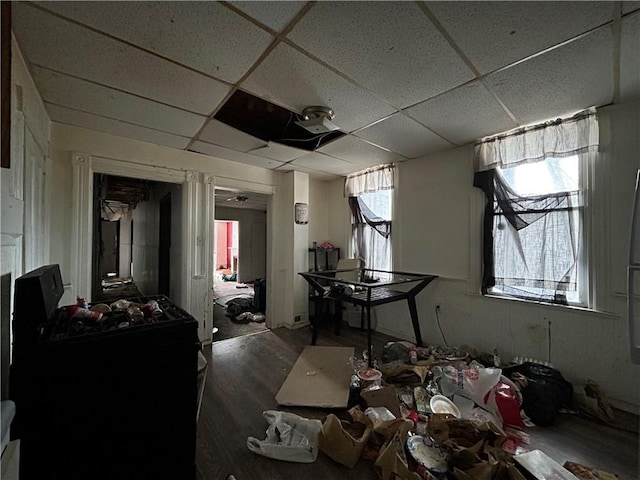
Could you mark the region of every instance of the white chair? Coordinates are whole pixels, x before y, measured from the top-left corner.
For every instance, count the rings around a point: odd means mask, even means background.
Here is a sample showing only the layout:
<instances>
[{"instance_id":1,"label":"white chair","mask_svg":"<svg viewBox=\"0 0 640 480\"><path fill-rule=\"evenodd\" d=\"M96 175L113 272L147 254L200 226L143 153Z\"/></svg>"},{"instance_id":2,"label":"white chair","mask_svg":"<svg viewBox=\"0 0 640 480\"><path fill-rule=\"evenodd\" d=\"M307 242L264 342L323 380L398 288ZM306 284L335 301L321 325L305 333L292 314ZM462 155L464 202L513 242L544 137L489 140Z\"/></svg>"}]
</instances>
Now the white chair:
<instances>
[{"instance_id":1,"label":"white chair","mask_svg":"<svg viewBox=\"0 0 640 480\"><path fill-rule=\"evenodd\" d=\"M361 268L361 263L360 259L352 258L341 258L337 263L336 270L352 270L348 271L336 273L336 278L345 281L354 282L358 282L358 276L359 272L357 269Z\"/></svg>"}]
</instances>

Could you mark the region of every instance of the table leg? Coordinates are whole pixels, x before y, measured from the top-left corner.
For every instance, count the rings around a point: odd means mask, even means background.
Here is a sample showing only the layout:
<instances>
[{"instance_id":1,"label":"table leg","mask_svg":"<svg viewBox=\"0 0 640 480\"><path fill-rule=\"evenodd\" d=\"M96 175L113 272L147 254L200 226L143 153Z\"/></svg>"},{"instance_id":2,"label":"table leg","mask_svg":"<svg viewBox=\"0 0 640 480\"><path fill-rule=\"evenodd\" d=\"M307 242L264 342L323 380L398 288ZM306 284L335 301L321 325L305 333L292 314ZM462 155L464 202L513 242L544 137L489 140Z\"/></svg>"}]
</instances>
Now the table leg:
<instances>
[{"instance_id":1,"label":"table leg","mask_svg":"<svg viewBox=\"0 0 640 480\"><path fill-rule=\"evenodd\" d=\"M324 315L324 301L321 296L317 295L314 299L314 303L315 309L313 319L310 323L311 323L312 337L311 341L311 345L316 345L318 333L319 325Z\"/></svg>"},{"instance_id":2,"label":"table leg","mask_svg":"<svg viewBox=\"0 0 640 480\"><path fill-rule=\"evenodd\" d=\"M410 314L416 340L416 346L422 347L423 346L420 329L417 311L415 300L414 296L407 297Z\"/></svg>"},{"instance_id":3,"label":"table leg","mask_svg":"<svg viewBox=\"0 0 640 480\"><path fill-rule=\"evenodd\" d=\"M368 358L368 366L371 367L373 366L372 337L371 339L371 309L368 301L366 308L367 312L366 318L367 316L367 336Z\"/></svg>"}]
</instances>

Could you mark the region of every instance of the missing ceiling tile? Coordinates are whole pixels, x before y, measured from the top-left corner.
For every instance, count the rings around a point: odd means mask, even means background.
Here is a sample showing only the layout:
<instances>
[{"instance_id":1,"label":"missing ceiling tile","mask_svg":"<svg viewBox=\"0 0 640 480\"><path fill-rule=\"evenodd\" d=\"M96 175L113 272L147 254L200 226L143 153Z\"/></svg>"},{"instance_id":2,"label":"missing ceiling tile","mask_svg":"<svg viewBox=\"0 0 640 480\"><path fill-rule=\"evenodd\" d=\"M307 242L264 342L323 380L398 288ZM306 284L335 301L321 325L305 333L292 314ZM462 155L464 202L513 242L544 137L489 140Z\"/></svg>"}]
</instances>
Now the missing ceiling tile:
<instances>
[{"instance_id":1,"label":"missing ceiling tile","mask_svg":"<svg viewBox=\"0 0 640 480\"><path fill-rule=\"evenodd\" d=\"M325 144L346 134L338 130L324 133L315 134L295 123L304 119L299 114L238 89L220 109L214 118L230 126L260 139L310 151L313 151Z\"/></svg>"}]
</instances>

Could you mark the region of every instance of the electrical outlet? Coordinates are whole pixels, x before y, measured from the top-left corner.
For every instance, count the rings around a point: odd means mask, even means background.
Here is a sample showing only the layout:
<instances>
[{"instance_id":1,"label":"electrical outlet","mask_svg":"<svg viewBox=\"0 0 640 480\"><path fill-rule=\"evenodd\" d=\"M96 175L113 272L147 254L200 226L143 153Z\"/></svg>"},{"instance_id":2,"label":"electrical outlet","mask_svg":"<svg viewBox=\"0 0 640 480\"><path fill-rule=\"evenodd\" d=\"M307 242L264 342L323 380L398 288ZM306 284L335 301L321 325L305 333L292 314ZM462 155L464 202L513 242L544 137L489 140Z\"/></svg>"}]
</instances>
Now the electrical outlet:
<instances>
[{"instance_id":1,"label":"electrical outlet","mask_svg":"<svg viewBox=\"0 0 640 480\"><path fill-rule=\"evenodd\" d=\"M302 315L295 315L294 318L294 322L300 322L302 319Z\"/></svg>"}]
</instances>

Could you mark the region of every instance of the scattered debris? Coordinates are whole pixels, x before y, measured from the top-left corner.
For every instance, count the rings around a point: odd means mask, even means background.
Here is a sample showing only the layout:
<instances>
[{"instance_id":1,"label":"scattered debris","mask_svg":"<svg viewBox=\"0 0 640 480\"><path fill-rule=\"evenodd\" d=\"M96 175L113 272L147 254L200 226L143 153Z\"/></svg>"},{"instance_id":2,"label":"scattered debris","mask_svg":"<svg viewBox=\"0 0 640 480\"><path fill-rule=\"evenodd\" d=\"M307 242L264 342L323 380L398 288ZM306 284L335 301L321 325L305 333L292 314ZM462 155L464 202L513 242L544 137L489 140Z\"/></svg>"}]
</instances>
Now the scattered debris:
<instances>
[{"instance_id":1,"label":"scattered debris","mask_svg":"<svg viewBox=\"0 0 640 480\"><path fill-rule=\"evenodd\" d=\"M440 345L417 347L409 342L388 342L383 349L381 363L375 356L370 363L365 350L361 357L350 357L349 364L352 370L348 412L352 421L341 420L334 414L327 414L319 434L319 449L335 461L352 469L360 459L372 462L381 479L450 480L523 480L527 478L544 478L547 470L560 479L611 480L616 476L568 461L564 468L539 451L530 449L530 437L525 431L527 426L552 424L559 412L573 409L573 388L551 364L522 357L508 365L503 365L497 349L490 353L479 352L468 346L452 347ZM577 393L577 409L606 422L613 421L613 412L596 382L587 381Z\"/></svg>"}]
</instances>

